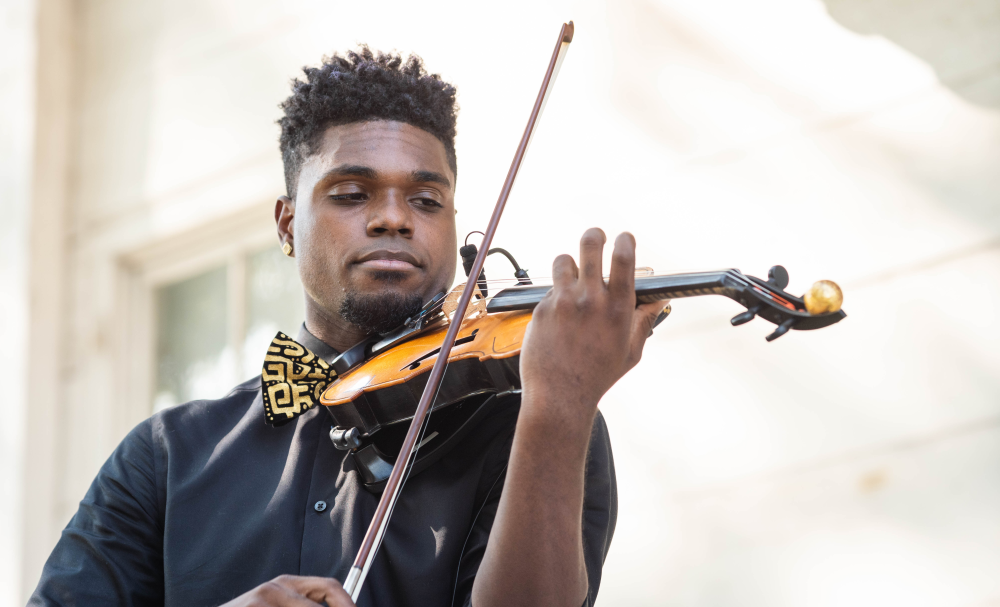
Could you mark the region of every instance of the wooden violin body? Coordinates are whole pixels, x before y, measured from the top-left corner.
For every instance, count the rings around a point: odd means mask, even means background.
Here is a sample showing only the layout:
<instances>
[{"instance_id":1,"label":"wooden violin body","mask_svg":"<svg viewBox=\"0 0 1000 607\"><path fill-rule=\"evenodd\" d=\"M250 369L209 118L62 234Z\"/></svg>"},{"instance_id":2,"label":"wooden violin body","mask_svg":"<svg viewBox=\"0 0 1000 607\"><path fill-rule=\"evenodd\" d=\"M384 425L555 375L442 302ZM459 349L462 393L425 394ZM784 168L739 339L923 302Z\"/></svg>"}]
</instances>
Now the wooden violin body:
<instances>
[{"instance_id":1,"label":"wooden violin body","mask_svg":"<svg viewBox=\"0 0 1000 607\"><path fill-rule=\"evenodd\" d=\"M340 428L358 428L363 436L370 436L382 427L411 419L426 383L428 372L438 356L447 326L443 321L420 335L375 355L337 380L322 394L321 403L327 406ZM502 394L520 390L519 357L524 331L532 315L530 311L510 311L465 320L452 349L447 369L434 404L437 409L479 394Z\"/></svg>"},{"instance_id":2,"label":"wooden violin body","mask_svg":"<svg viewBox=\"0 0 1000 607\"><path fill-rule=\"evenodd\" d=\"M369 437L384 427L411 419L427 381L427 374L438 357L449 324L439 306L426 309L429 322L418 331L409 331L406 340L390 336L366 346L367 350L329 386L321 397L340 429L357 428L359 437ZM520 391L519 358L523 336L534 308L552 287L547 285L508 288L494 295L479 314L464 320L452 347L444 377L433 404L435 410L477 395L510 393ZM747 310L731 319L732 325L740 325L758 316L778 326L768 337L769 342L791 330L813 330L831 325L847 317L836 302L836 311L820 314L809 313L805 300L784 292L788 277L783 267L774 266L767 281L743 274L737 270L642 277L636 278L636 293L639 303L707 295L723 295L739 303Z\"/></svg>"}]
</instances>

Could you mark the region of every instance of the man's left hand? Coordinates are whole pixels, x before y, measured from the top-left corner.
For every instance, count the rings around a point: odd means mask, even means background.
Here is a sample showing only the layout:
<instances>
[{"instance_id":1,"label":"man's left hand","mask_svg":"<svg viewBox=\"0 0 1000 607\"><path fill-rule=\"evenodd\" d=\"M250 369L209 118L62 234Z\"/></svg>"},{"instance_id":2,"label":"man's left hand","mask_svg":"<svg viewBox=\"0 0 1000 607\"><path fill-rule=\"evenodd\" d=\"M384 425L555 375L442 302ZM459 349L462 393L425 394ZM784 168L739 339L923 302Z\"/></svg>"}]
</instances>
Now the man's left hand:
<instances>
[{"instance_id":1,"label":"man's left hand","mask_svg":"<svg viewBox=\"0 0 1000 607\"><path fill-rule=\"evenodd\" d=\"M664 307L664 302L636 305L635 286L635 240L631 234L623 233L616 239L609 280L605 284L602 268L602 254L606 239L604 231L592 227L581 238L579 269L570 255L560 255L553 263L553 287L535 309L523 343L520 367L525 404L544 403L545 407L569 405L574 411L549 410L544 413L577 415L589 409L593 415L600 399L624 374L638 363L646 340L658 315Z\"/></svg>"},{"instance_id":2,"label":"man's left hand","mask_svg":"<svg viewBox=\"0 0 1000 607\"><path fill-rule=\"evenodd\" d=\"M580 606L588 595L588 580L582 536L582 518L587 452L599 400L640 358L647 337L664 302L637 305L634 289L635 242L631 234L621 234L616 241L609 282L605 283L602 270L602 253L606 239L602 230L589 229L581 240L580 267L566 254L553 261L553 287L534 310L522 347L520 360L522 399L503 491L487 548L473 587L473 603L481 607L512 605Z\"/></svg>"}]
</instances>

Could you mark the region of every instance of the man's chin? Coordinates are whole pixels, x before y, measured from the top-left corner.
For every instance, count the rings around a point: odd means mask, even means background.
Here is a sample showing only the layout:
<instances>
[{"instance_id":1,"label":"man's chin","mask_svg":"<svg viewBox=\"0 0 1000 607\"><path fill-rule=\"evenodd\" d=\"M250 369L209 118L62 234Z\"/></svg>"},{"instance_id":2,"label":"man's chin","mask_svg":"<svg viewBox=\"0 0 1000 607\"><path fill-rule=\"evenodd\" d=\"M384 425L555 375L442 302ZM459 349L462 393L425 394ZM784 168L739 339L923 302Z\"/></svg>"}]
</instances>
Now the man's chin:
<instances>
[{"instance_id":1,"label":"man's chin","mask_svg":"<svg viewBox=\"0 0 1000 607\"><path fill-rule=\"evenodd\" d=\"M384 285L381 289L374 291L348 291L340 306L339 313L346 321L368 333L384 334L398 327L408 318L418 313L424 304L422 295L416 291L399 288L401 285Z\"/></svg>"},{"instance_id":2,"label":"man's chin","mask_svg":"<svg viewBox=\"0 0 1000 607\"><path fill-rule=\"evenodd\" d=\"M407 272L388 270L370 270L366 272L367 282L374 285L381 285L383 289L395 286L401 286L413 278L411 273Z\"/></svg>"}]
</instances>

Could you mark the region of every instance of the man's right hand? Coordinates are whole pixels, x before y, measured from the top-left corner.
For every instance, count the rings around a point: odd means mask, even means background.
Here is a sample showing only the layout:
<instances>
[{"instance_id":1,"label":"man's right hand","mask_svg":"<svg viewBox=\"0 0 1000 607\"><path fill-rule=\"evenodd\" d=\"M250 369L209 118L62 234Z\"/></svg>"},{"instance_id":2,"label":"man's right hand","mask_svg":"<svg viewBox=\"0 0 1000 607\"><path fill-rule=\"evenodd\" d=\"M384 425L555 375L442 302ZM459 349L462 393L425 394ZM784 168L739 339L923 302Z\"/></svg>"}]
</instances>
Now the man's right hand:
<instances>
[{"instance_id":1,"label":"man's right hand","mask_svg":"<svg viewBox=\"0 0 1000 607\"><path fill-rule=\"evenodd\" d=\"M304 576L282 575L257 587L227 603L221 607L312 607L325 604L331 607L355 607L353 601L337 580L330 578Z\"/></svg>"}]
</instances>

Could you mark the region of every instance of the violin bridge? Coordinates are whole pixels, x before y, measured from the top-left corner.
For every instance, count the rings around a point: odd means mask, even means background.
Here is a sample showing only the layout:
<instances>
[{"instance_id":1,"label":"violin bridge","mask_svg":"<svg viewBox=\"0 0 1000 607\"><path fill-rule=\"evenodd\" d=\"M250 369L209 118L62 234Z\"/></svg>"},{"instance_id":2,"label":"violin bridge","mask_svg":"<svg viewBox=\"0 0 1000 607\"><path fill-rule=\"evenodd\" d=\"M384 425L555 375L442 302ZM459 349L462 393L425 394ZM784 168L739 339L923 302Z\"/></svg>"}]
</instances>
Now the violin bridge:
<instances>
[{"instance_id":1,"label":"violin bridge","mask_svg":"<svg viewBox=\"0 0 1000 607\"><path fill-rule=\"evenodd\" d=\"M477 317L486 314L487 303L477 284L473 292L473 298L468 307L465 316L463 320L473 317ZM446 297L442 307L442 310L450 322L452 321L460 298L465 287L465 282L456 286Z\"/></svg>"}]
</instances>

